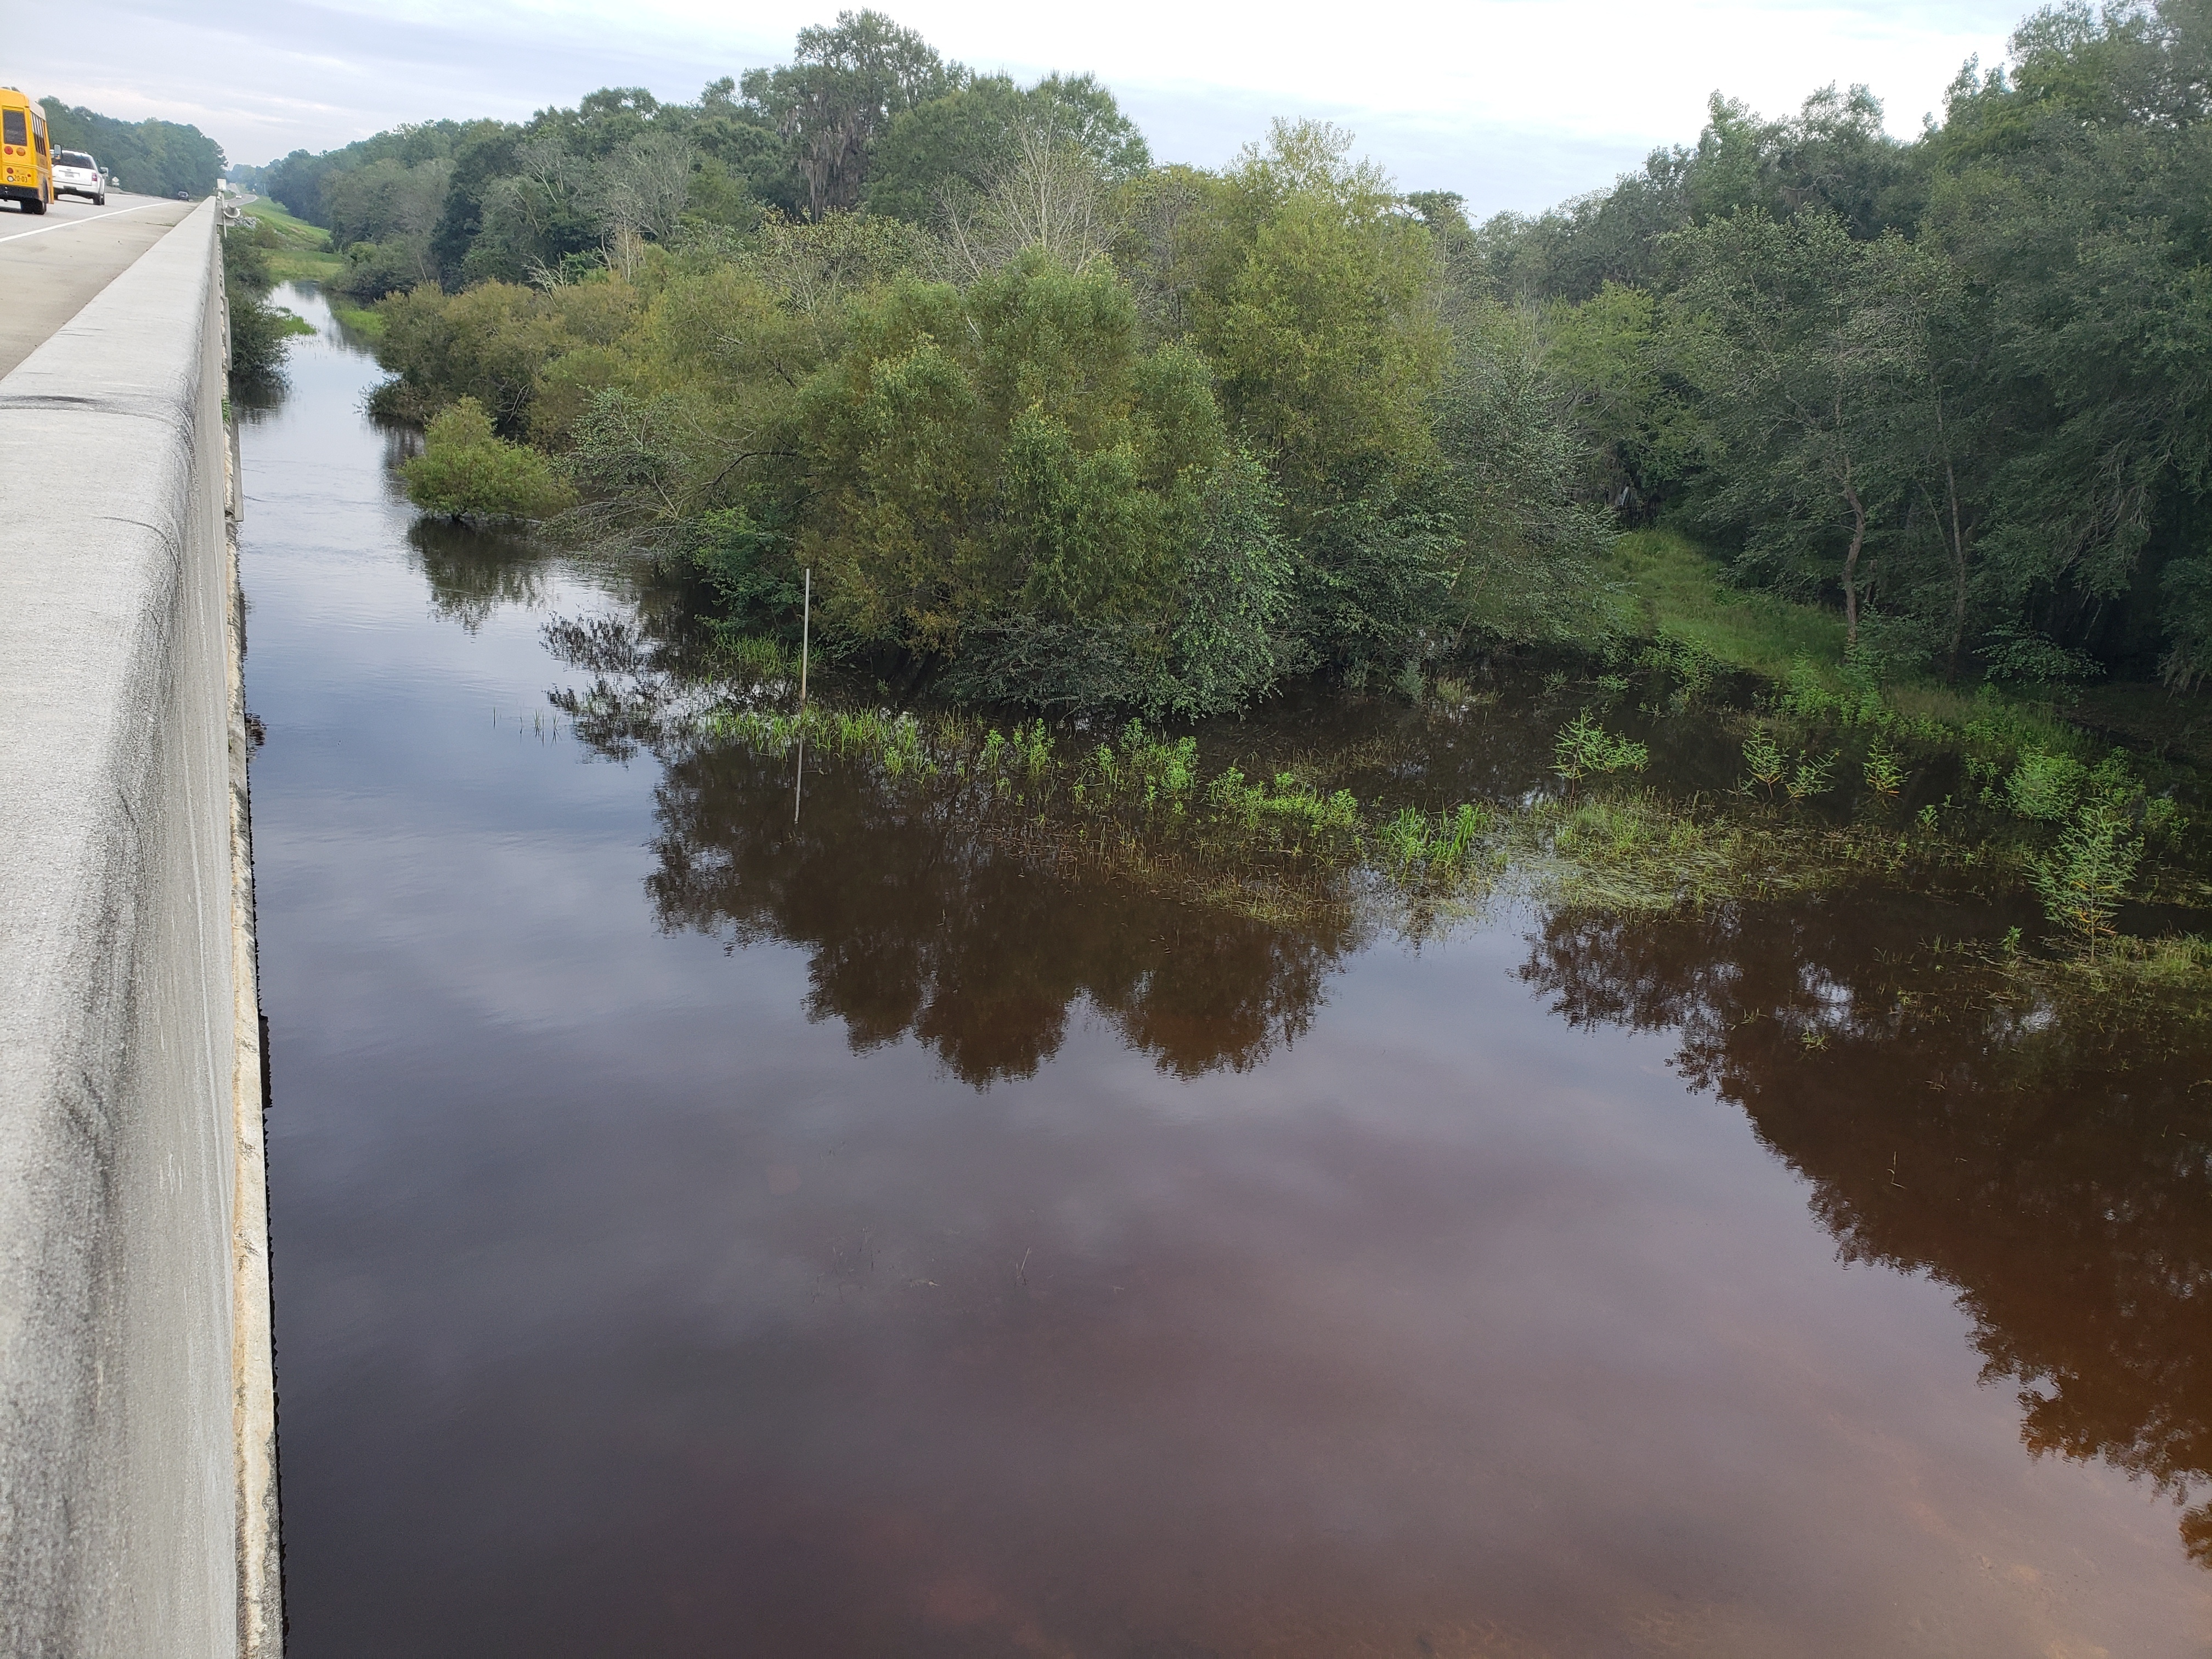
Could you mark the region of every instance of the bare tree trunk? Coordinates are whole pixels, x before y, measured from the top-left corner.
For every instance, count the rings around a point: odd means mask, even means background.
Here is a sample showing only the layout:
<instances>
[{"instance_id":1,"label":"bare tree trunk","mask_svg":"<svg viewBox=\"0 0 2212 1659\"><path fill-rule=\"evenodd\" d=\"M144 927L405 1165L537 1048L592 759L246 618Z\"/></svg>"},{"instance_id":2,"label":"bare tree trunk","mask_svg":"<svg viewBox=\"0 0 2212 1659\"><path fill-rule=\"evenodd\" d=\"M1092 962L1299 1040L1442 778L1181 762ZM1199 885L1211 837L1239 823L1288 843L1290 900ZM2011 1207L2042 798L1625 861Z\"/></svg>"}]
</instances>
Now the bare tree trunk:
<instances>
[{"instance_id":1,"label":"bare tree trunk","mask_svg":"<svg viewBox=\"0 0 2212 1659\"><path fill-rule=\"evenodd\" d=\"M1850 464L1847 457L1843 469L1843 489L1853 518L1853 532L1844 562L1843 584L1847 623L1847 649L1856 643L1858 629L1858 599L1856 571L1867 531L1867 513L1853 479Z\"/></svg>"},{"instance_id":2,"label":"bare tree trunk","mask_svg":"<svg viewBox=\"0 0 2212 1659\"><path fill-rule=\"evenodd\" d=\"M1954 607L1946 680L1957 681L1967 607L1967 582L1968 567L1965 532L1962 526L1955 472L1943 418L1940 392L1934 405L1944 460L1950 523L1950 538L1954 574Z\"/></svg>"}]
</instances>

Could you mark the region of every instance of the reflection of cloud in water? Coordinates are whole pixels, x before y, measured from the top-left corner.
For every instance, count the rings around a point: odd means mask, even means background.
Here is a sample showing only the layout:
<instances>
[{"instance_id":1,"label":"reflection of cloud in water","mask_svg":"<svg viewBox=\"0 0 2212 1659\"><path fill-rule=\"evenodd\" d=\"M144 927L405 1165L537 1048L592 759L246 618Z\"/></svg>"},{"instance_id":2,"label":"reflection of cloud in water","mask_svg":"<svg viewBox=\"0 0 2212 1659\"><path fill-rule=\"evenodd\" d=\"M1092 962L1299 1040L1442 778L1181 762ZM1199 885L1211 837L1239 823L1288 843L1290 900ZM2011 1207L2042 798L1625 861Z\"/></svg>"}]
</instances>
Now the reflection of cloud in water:
<instances>
[{"instance_id":1,"label":"reflection of cloud in water","mask_svg":"<svg viewBox=\"0 0 2212 1659\"><path fill-rule=\"evenodd\" d=\"M1678 1067L1689 1080L1742 1107L1762 1139L1814 1184L1812 1206L1850 1261L1879 1262L1953 1286L1976 1326L1985 1381L2015 1384L2029 1449L2111 1464L2187 1503L2212 1486L2212 1095L2200 1085L2206 1056L2197 1034L2100 999L2061 1007L2024 1000L1997 975L1978 980L1972 960L1912 956L1929 922L1926 900L1717 907L1704 917L1657 921L1555 916L1542 927L1522 974L1571 1022L1679 1031ZM2197 1502L2180 1523L2191 1555L2212 1567L2212 1504Z\"/></svg>"},{"instance_id":2,"label":"reflection of cloud in water","mask_svg":"<svg viewBox=\"0 0 2212 1659\"><path fill-rule=\"evenodd\" d=\"M1336 909L1290 922L1267 922L1155 890L1107 871L1069 870L991 840L953 809L890 793L860 766L810 767L804 815L792 823L789 764L728 746L675 757L658 792L659 866L648 883L663 927L801 944L811 951L810 1016L843 1020L856 1049L913 1036L935 1051L955 1074L976 1085L1035 1073L1064 1042L1071 1005L1081 998L1164 1069L1188 1077L1218 1067L1248 1068L1307 1030L1328 979L1361 938L1350 915Z\"/></svg>"}]
</instances>

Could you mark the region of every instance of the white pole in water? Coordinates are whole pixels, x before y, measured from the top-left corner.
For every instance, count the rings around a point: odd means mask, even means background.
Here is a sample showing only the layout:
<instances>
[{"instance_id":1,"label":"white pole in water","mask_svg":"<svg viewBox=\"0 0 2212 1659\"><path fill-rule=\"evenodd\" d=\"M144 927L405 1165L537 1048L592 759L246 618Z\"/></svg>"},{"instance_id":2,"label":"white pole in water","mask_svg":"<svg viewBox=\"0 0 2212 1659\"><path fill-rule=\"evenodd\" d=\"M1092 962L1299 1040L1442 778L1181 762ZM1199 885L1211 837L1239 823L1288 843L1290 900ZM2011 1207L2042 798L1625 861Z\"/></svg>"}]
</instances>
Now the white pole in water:
<instances>
[{"instance_id":1,"label":"white pole in water","mask_svg":"<svg viewBox=\"0 0 2212 1659\"><path fill-rule=\"evenodd\" d=\"M811 566L805 568L804 574L802 629L801 704L796 769L794 777L794 824L798 823L803 788L805 729L804 716L806 706L808 657L811 632Z\"/></svg>"}]
</instances>

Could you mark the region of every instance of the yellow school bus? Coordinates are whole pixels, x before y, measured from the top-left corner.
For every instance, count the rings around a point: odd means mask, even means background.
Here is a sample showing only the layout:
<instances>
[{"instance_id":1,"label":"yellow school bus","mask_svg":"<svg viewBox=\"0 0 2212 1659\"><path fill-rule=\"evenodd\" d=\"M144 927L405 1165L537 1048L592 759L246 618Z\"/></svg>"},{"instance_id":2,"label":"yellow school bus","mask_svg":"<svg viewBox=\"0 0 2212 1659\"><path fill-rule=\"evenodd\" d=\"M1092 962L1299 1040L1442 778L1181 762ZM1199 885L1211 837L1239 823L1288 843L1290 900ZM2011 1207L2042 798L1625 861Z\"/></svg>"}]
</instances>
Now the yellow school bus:
<instances>
[{"instance_id":1,"label":"yellow school bus","mask_svg":"<svg viewBox=\"0 0 2212 1659\"><path fill-rule=\"evenodd\" d=\"M44 214L53 198L51 148L44 113L25 94L13 88L0 88L0 199L15 200L26 213Z\"/></svg>"}]
</instances>

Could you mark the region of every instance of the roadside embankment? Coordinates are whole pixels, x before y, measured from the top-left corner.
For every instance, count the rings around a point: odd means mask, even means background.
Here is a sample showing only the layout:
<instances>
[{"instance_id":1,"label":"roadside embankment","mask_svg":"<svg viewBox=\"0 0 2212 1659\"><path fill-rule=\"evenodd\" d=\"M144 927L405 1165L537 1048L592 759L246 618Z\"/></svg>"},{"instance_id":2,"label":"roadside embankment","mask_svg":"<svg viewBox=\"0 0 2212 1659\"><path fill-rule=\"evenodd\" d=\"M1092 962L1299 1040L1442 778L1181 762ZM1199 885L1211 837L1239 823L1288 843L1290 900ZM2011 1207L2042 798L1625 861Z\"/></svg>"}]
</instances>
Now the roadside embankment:
<instances>
[{"instance_id":1,"label":"roadside embankment","mask_svg":"<svg viewBox=\"0 0 2212 1659\"><path fill-rule=\"evenodd\" d=\"M261 1138L262 1073L254 969L234 540L236 486L223 417L225 319L210 203L153 245L0 382L0 746L9 779L0 794L0 1652L29 1656L273 1655L279 1650L274 1422Z\"/></svg>"}]
</instances>

